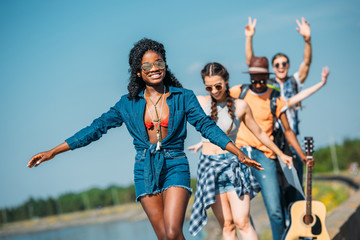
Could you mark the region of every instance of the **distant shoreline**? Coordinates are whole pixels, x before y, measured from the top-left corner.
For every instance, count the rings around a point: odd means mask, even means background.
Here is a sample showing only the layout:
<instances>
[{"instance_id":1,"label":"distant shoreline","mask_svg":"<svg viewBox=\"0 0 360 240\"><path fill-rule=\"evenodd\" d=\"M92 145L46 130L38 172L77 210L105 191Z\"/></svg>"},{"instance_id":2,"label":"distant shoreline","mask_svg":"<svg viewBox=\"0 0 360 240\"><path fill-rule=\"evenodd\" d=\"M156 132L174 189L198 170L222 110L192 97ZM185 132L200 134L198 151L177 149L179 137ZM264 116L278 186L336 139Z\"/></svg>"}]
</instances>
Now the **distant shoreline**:
<instances>
[{"instance_id":1,"label":"distant shoreline","mask_svg":"<svg viewBox=\"0 0 360 240\"><path fill-rule=\"evenodd\" d=\"M102 223L114 221L129 220L141 220L146 219L146 214L142 209L140 204L136 203L129 203L121 205L86 211L69 213L41 218L28 220L5 224L0 229L0 237L7 237L19 235L24 235L34 233L57 230L69 227L79 226L91 224Z\"/></svg>"}]
</instances>

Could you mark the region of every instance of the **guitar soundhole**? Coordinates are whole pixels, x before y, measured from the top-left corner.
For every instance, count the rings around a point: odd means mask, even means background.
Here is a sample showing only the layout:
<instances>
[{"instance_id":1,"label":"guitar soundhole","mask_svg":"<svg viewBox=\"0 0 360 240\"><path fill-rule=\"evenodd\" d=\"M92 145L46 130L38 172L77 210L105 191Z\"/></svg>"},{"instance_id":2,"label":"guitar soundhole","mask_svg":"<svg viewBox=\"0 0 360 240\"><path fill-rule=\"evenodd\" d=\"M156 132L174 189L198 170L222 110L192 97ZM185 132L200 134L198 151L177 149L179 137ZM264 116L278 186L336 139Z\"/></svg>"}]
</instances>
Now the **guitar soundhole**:
<instances>
[{"instance_id":1,"label":"guitar soundhole","mask_svg":"<svg viewBox=\"0 0 360 240\"><path fill-rule=\"evenodd\" d=\"M304 215L303 220L306 225L311 225L309 224L313 223L313 216L311 215Z\"/></svg>"}]
</instances>

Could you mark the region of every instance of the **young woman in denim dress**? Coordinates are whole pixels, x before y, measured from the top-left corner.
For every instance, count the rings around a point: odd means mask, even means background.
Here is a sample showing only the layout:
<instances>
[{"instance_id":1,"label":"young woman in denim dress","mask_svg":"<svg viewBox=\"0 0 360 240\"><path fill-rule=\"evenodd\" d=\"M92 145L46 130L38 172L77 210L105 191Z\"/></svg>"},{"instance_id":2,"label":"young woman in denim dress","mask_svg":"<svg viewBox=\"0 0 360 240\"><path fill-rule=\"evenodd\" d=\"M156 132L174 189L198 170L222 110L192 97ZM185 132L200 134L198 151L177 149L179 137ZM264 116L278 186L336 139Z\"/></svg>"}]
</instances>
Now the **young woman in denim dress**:
<instances>
[{"instance_id":1,"label":"young woman in denim dress","mask_svg":"<svg viewBox=\"0 0 360 240\"><path fill-rule=\"evenodd\" d=\"M237 239L236 234L236 228L238 229L242 239L257 239L256 233L250 222L249 214L250 212L250 199L254 197L260 190L260 186L251 172L249 167L238 161L237 156L222 149L203 138L202 142L188 148L197 152L202 146L202 150L198 167L198 180L193 209L190 221L190 231L194 236L207 223L206 209L211 207L222 228L223 239ZM240 123L243 122L254 134L260 141L272 150L289 166L292 164L292 158L286 155L279 149L276 146L258 125L253 118L251 110L245 101L238 99L234 99L230 96L229 89L229 75L225 67L218 63L214 62L206 65L201 72L201 75L207 90L210 95L206 96L197 96L200 104L204 110L230 138L234 142L235 142Z\"/></svg>"},{"instance_id":2,"label":"young woman in denim dress","mask_svg":"<svg viewBox=\"0 0 360 240\"><path fill-rule=\"evenodd\" d=\"M152 225L158 239L184 239L182 230L186 209L191 192L190 185L190 174L188 161L184 153L184 141L186 137L186 125L188 121L205 137L222 149L226 149L236 155L244 163L261 171L260 164L246 157L202 110L193 92L189 90L184 89L171 72L166 64L165 50L162 44L149 39L142 39L134 45L129 55L130 73L130 81L128 87L129 93L125 95L108 111L92 122L90 126L84 128L53 149L34 155L28 163L28 167L35 167L44 162L54 158L57 154L85 146L98 139L110 129L120 126L124 123L133 139L134 146L137 152L134 165L134 178L136 193L136 200L140 202Z\"/></svg>"}]
</instances>

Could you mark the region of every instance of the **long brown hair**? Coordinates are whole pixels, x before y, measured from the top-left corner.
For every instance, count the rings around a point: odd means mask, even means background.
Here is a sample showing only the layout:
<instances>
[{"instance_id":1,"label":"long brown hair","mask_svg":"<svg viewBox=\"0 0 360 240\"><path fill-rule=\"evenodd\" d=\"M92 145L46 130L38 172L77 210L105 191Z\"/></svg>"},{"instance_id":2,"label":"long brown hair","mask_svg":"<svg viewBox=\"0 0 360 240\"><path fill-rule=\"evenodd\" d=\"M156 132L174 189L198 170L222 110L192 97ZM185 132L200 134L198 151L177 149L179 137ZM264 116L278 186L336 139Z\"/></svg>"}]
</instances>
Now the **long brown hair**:
<instances>
[{"instance_id":1,"label":"long brown hair","mask_svg":"<svg viewBox=\"0 0 360 240\"><path fill-rule=\"evenodd\" d=\"M223 78L225 83L226 104L228 108L228 112L232 119L233 120L235 119L234 108L234 101L232 97L230 96L229 87L229 74L227 70L224 66L219 63L215 62L213 62L205 65L201 72L201 76L205 84L205 80L204 80L206 76L219 76ZM211 118L213 121L217 121L217 114L218 114L216 106L217 101L211 95ZM232 123L230 127L227 131L227 134L229 134L232 128L233 124Z\"/></svg>"}]
</instances>

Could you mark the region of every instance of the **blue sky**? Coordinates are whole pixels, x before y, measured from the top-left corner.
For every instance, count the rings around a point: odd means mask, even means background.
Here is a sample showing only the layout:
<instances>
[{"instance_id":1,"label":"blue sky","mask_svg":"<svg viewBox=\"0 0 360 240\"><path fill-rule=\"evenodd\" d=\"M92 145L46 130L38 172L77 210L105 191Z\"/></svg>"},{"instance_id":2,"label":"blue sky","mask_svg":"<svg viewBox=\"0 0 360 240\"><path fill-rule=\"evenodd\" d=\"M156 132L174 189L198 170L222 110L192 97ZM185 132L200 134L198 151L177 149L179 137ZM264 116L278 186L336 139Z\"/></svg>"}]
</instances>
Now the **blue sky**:
<instances>
[{"instance_id":1,"label":"blue sky","mask_svg":"<svg viewBox=\"0 0 360 240\"><path fill-rule=\"evenodd\" d=\"M95 187L106 187L112 184L127 185L132 183L134 154L132 140L125 127L113 129L100 140L84 148L65 153L35 169L26 168L27 161L36 153L52 148L85 126L117 102L121 95L125 94L128 81L128 54L134 43L145 36L161 42L166 46L168 66L184 86L193 90L198 94L206 94L199 72L207 62L218 61L227 67L230 73L230 86L249 82L248 75L241 73L247 70L244 49L244 30L248 16L257 17L258 21L254 42L255 55L271 58L276 52L285 52L291 59L290 73L296 72L303 58L304 41L296 30L296 20L304 16L311 24L313 52L313 60L305 88L320 81L321 68L326 65L330 67L330 77L327 85L312 97L304 101L305 108L300 112L300 125L301 137L313 135L316 147L328 146L332 142L341 143L344 138L360 138L359 82L357 78L360 50L358 43L360 36L360 10L358 1L253 1L119 1L22 0L0 0L0 107L2 114L0 120L1 131L0 140L0 208L15 206L23 202L31 196L37 198L55 197L63 193L80 191ZM201 139L190 125L186 147ZM193 176L195 176L198 156L187 151Z\"/></svg>"}]
</instances>

